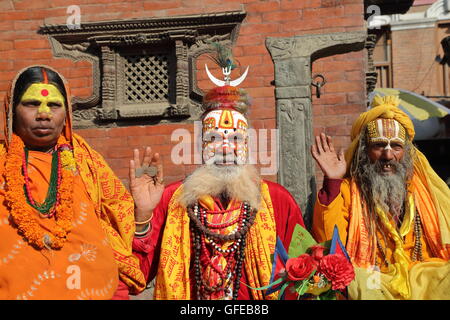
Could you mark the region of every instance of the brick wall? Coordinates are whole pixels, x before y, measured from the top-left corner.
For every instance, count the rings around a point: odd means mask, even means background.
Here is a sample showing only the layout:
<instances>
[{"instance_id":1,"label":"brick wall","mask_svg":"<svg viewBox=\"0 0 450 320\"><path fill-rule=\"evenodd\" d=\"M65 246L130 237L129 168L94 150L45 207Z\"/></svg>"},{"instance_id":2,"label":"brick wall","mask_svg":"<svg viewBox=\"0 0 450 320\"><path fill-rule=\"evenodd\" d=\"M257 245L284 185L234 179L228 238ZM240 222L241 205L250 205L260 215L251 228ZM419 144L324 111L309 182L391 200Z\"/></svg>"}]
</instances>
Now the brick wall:
<instances>
[{"instance_id":1,"label":"brick wall","mask_svg":"<svg viewBox=\"0 0 450 320\"><path fill-rule=\"evenodd\" d=\"M442 95L442 84L439 86L439 68L443 68L434 59L439 53L441 39L437 40L437 29L433 28L423 28L421 29L416 29L396 31L392 31L392 45L393 87L404 89L427 95Z\"/></svg>"},{"instance_id":2,"label":"brick wall","mask_svg":"<svg viewBox=\"0 0 450 320\"><path fill-rule=\"evenodd\" d=\"M364 30L363 0L355 0L203 0L126 1L120 0L0 0L0 96L4 95L11 80L20 69L29 65L42 63L57 68L68 80L74 96L87 97L92 93L92 72L90 63L82 61L76 62L66 59L53 59L48 39L36 33L38 27L44 24L62 24L66 22L68 6L76 4L81 8L81 23L106 20L158 17L240 10L245 10L248 14L242 25L233 52L243 67L250 65L250 74L242 85L253 98L254 104L250 117L255 128L276 128L274 88L270 83L274 79L273 63L265 45L266 37L285 37L297 35ZM312 64L313 73L322 73L328 81L319 100L313 96L314 134L324 131L334 136L338 148L347 146L350 127L356 115L365 108L365 52L361 51L321 59ZM167 183L182 178L194 169L195 165L183 166L171 164L170 157L171 149L177 142L171 142L170 135L175 128L185 128L192 131L192 124L162 124L153 126L140 126L105 129L86 129L77 131L97 150L102 154L121 179L127 181L128 164L133 148L150 145L163 156ZM200 89L211 88L203 70L199 68L198 77ZM277 176L269 176L272 181Z\"/></svg>"}]
</instances>

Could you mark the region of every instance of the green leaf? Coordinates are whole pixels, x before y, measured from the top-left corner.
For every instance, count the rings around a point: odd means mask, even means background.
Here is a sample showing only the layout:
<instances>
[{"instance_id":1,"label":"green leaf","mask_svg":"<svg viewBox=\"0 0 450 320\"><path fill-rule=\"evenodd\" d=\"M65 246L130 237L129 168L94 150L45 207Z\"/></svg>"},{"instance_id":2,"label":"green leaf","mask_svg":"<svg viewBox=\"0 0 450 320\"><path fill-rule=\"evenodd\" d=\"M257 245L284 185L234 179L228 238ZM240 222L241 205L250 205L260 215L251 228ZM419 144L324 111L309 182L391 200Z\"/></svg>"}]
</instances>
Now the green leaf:
<instances>
[{"instance_id":1,"label":"green leaf","mask_svg":"<svg viewBox=\"0 0 450 320\"><path fill-rule=\"evenodd\" d=\"M297 281L294 283L294 287L296 291L302 286L304 281L306 281L308 280L304 280L302 281Z\"/></svg>"},{"instance_id":2,"label":"green leaf","mask_svg":"<svg viewBox=\"0 0 450 320\"><path fill-rule=\"evenodd\" d=\"M294 229L291 242L289 247L288 254L289 252L289 257L293 258L298 256L307 252L308 248L312 246L317 244L312 236L306 229L301 226L297 224Z\"/></svg>"},{"instance_id":3,"label":"green leaf","mask_svg":"<svg viewBox=\"0 0 450 320\"><path fill-rule=\"evenodd\" d=\"M307 279L300 281L295 282L295 287L297 294L298 292L298 297L302 296L308 290L309 286L309 282L311 278L312 278L316 271L317 270L313 270Z\"/></svg>"},{"instance_id":4,"label":"green leaf","mask_svg":"<svg viewBox=\"0 0 450 320\"><path fill-rule=\"evenodd\" d=\"M298 290L297 292L299 296L299 297L303 295L308 290L309 286L309 282L307 281L303 281L302 285L301 286Z\"/></svg>"},{"instance_id":5,"label":"green leaf","mask_svg":"<svg viewBox=\"0 0 450 320\"><path fill-rule=\"evenodd\" d=\"M240 283L243 284L247 286L249 288L253 290L264 290L268 289L273 286L277 285L285 280L284 278L280 278L265 286L257 288L254 288L248 285L243 282Z\"/></svg>"},{"instance_id":6,"label":"green leaf","mask_svg":"<svg viewBox=\"0 0 450 320\"><path fill-rule=\"evenodd\" d=\"M284 283L280 290L278 297L280 300L283 295L285 290L290 283L291 282L287 282L285 283Z\"/></svg>"}]
</instances>

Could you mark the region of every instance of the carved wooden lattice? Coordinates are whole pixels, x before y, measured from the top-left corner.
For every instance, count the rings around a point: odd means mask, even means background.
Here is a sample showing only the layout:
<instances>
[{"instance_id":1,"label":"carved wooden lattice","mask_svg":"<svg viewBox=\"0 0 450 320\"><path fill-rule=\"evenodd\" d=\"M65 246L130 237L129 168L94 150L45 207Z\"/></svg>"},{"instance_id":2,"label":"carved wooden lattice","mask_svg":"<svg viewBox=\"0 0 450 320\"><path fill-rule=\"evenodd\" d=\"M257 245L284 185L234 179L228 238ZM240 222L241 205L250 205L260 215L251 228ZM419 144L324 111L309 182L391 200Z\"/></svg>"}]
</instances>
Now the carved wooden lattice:
<instances>
[{"instance_id":1,"label":"carved wooden lattice","mask_svg":"<svg viewBox=\"0 0 450 320\"><path fill-rule=\"evenodd\" d=\"M83 23L74 29L65 25L47 25L40 28L38 32L49 37L55 57L60 57L93 62L93 95L89 97L73 97L74 110L73 115L75 128L81 128L103 126L114 126L120 121L131 124L151 118L156 121L190 121L198 119L202 113L201 104L203 93L197 85L196 76L196 60L200 55L212 52L211 42L216 41L229 45L235 43L239 27L246 15L244 11L219 12L157 18L108 21Z\"/></svg>"},{"instance_id":2,"label":"carved wooden lattice","mask_svg":"<svg viewBox=\"0 0 450 320\"><path fill-rule=\"evenodd\" d=\"M131 103L160 102L168 100L169 92L169 60L167 54L154 54L152 55L131 55L125 56L125 73L126 77L125 90L125 103Z\"/></svg>"}]
</instances>

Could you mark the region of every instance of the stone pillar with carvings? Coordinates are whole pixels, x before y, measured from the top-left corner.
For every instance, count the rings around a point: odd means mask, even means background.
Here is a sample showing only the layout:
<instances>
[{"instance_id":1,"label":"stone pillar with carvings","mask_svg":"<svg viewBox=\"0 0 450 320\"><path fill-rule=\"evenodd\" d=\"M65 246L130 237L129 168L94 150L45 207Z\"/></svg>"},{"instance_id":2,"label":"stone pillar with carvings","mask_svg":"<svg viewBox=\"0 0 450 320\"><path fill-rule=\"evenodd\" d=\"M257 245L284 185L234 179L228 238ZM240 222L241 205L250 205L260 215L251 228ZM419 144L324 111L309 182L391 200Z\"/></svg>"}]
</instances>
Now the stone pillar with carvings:
<instances>
[{"instance_id":1,"label":"stone pillar with carvings","mask_svg":"<svg viewBox=\"0 0 450 320\"><path fill-rule=\"evenodd\" d=\"M363 50L366 37L366 32L351 32L347 33L336 33L313 35L297 36L286 38L267 38L266 45L273 59L275 72L275 92L277 115L277 126L279 130L279 163L278 182L289 190L301 208L307 228L311 225L314 202L316 197L315 174L314 161L310 154L310 147L313 141L311 86L311 66L314 60L328 56L353 51Z\"/></svg>"},{"instance_id":2,"label":"stone pillar with carvings","mask_svg":"<svg viewBox=\"0 0 450 320\"><path fill-rule=\"evenodd\" d=\"M176 81L176 108L172 110L172 116L184 116L189 115L189 82L188 84L189 76L188 47L184 41L180 40L175 40L175 52L177 60Z\"/></svg>"},{"instance_id":3,"label":"stone pillar with carvings","mask_svg":"<svg viewBox=\"0 0 450 320\"><path fill-rule=\"evenodd\" d=\"M115 83L116 77L116 67L115 54L113 50L108 46L102 46L101 50L103 65L102 92L102 109L99 116L103 119L117 119L117 113L115 109L115 91L116 87Z\"/></svg>"}]
</instances>

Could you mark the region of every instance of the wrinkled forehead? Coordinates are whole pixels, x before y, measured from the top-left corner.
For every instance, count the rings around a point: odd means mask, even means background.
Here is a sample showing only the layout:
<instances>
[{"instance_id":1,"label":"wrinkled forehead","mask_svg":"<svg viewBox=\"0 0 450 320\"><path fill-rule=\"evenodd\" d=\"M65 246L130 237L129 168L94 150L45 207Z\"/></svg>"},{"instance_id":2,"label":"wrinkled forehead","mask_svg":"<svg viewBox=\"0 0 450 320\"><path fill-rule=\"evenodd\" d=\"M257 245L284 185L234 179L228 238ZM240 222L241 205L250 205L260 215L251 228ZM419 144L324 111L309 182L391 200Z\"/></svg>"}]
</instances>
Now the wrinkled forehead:
<instances>
[{"instance_id":1,"label":"wrinkled forehead","mask_svg":"<svg viewBox=\"0 0 450 320\"><path fill-rule=\"evenodd\" d=\"M394 119L388 119L380 118L367 123L367 131L369 142L371 143L379 141L388 141L395 140L399 141L403 143L406 141L406 133L405 129L399 122Z\"/></svg>"},{"instance_id":2,"label":"wrinkled forehead","mask_svg":"<svg viewBox=\"0 0 450 320\"><path fill-rule=\"evenodd\" d=\"M248 129L248 123L245 117L240 113L233 110L224 109L220 110L214 110L206 114L203 120L203 131L214 130L223 130L227 129L246 130Z\"/></svg>"}]
</instances>

